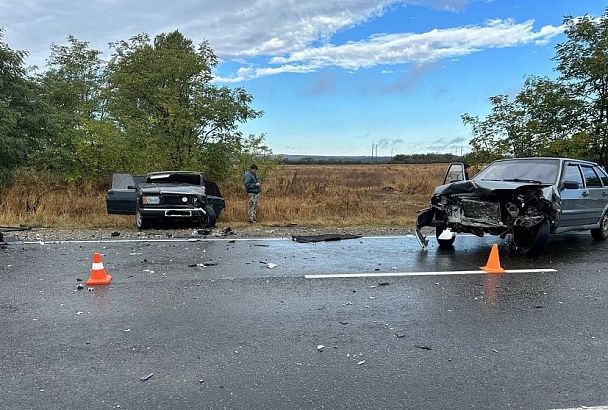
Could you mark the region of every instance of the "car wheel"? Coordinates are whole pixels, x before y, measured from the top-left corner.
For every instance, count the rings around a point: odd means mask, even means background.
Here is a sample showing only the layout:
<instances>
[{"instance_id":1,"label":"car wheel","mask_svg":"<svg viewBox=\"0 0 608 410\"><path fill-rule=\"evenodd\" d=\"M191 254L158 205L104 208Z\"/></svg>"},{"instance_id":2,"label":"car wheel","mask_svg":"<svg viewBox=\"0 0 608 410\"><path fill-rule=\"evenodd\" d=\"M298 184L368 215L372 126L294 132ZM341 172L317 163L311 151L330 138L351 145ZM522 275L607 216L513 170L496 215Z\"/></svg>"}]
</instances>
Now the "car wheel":
<instances>
[{"instance_id":1,"label":"car wheel","mask_svg":"<svg viewBox=\"0 0 608 410\"><path fill-rule=\"evenodd\" d=\"M515 227L512 234L509 249L510 251L527 256L537 256L541 254L545 248L548 242L550 229L548 220L532 228Z\"/></svg>"},{"instance_id":2,"label":"car wheel","mask_svg":"<svg viewBox=\"0 0 608 410\"><path fill-rule=\"evenodd\" d=\"M205 205L203 209L205 210L206 215L204 215L201 221L201 226L207 228L211 228L215 226L217 218L214 209L209 205Z\"/></svg>"},{"instance_id":3,"label":"car wheel","mask_svg":"<svg viewBox=\"0 0 608 410\"><path fill-rule=\"evenodd\" d=\"M149 220L143 217L139 211L138 209L136 212L136 225L138 229L143 230L148 228L149 226Z\"/></svg>"},{"instance_id":4,"label":"car wheel","mask_svg":"<svg viewBox=\"0 0 608 410\"><path fill-rule=\"evenodd\" d=\"M591 229L591 234L594 240L598 241L602 241L608 239L608 212L607 212L603 214L603 215L600 222L600 227L597 229Z\"/></svg>"},{"instance_id":5,"label":"car wheel","mask_svg":"<svg viewBox=\"0 0 608 410\"><path fill-rule=\"evenodd\" d=\"M454 234L453 233L452 238L448 239L438 239L445 229L446 228L438 226L436 228L436 238L440 248L450 248L452 247L455 240L456 235Z\"/></svg>"}]
</instances>

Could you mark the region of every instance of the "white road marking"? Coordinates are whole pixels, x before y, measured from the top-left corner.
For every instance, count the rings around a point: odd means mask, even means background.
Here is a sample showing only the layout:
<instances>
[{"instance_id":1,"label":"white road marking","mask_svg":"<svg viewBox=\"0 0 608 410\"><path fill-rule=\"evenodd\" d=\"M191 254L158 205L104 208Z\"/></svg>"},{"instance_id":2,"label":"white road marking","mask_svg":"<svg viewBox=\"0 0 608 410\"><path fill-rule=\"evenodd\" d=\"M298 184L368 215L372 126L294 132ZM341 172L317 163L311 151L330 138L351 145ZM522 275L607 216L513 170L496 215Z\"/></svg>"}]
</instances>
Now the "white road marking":
<instances>
[{"instance_id":1,"label":"white road marking","mask_svg":"<svg viewBox=\"0 0 608 410\"><path fill-rule=\"evenodd\" d=\"M466 270L462 271L448 271L414 272L394 272L378 273L380 272L373 273L329 274L303 275L307 279L321 279L344 278L357 278L380 277L397 277L420 276L431 276L454 275L474 275L487 274L492 275L491 273L487 273L482 270ZM558 272L554 269L513 269L509 270L505 270L505 273L539 273Z\"/></svg>"},{"instance_id":2,"label":"white road marking","mask_svg":"<svg viewBox=\"0 0 608 410\"><path fill-rule=\"evenodd\" d=\"M555 410L608 410L608 406L600 406L592 407L582 406L581 407L562 409L552 409Z\"/></svg>"}]
</instances>

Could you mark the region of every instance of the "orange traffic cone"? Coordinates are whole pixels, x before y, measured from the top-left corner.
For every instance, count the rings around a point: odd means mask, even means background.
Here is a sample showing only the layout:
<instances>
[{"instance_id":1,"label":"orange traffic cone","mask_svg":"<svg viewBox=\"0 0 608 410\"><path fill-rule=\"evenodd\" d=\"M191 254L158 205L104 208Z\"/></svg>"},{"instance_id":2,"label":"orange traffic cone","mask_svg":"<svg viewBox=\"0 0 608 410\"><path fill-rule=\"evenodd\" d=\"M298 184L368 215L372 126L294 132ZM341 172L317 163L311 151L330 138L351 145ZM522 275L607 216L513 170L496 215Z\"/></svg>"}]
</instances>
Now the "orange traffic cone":
<instances>
[{"instance_id":1,"label":"orange traffic cone","mask_svg":"<svg viewBox=\"0 0 608 410\"><path fill-rule=\"evenodd\" d=\"M108 275L103 265L102 261L102 257L100 253L94 253L93 255L92 266L89 279L85 283L90 286L97 285L107 285L111 283L112 276Z\"/></svg>"},{"instance_id":2,"label":"orange traffic cone","mask_svg":"<svg viewBox=\"0 0 608 410\"><path fill-rule=\"evenodd\" d=\"M493 244L486 266L481 267L481 269L488 273L505 273L505 271L500 264L499 253L497 244Z\"/></svg>"}]
</instances>

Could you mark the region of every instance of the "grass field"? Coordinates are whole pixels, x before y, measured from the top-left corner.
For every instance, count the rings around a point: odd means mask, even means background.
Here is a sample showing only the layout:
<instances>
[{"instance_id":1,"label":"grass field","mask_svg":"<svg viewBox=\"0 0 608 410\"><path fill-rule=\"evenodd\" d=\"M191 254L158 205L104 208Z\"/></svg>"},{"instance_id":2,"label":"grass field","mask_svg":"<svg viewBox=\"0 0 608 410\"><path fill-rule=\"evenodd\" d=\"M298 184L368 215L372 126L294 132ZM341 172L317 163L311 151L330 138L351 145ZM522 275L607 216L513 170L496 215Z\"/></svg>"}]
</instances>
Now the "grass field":
<instances>
[{"instance_id":1,"label":"grass field","mask_svg":"<svg viewBox=\"0 0 608 410\"><path fill-rule=\"evenodd\" d=\"M321 226L353 226L412 225L418 211L427 205L434 188L440 181L446 168L445 164L419 165L300 165L282 166L267 175L263 175L263 187L258 218L259 224L266 225L296 223L300 225ZM110 180L89 181L83 184L66 186L51 175L24 175L10 188L4 191L0 199L0 225L19 225L74 227L134 227L133 216L111 216L106 213L105 194ZM241 182L220 186L227 205L218 223L236 226L246 221L247 200Z\"/></svg>"}]
</instances>

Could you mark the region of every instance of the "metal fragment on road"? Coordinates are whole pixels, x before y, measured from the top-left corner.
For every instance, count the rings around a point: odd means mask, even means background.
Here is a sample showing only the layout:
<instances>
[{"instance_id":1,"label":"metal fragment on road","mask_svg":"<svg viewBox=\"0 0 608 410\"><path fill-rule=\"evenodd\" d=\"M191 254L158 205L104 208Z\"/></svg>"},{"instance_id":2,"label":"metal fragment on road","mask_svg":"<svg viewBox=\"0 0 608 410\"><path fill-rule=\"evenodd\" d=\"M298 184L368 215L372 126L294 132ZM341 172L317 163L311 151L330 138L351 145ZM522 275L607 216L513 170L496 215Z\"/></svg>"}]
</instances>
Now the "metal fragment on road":
<instances>
[{"instance_id":1,"label":"metal fragment on road","mask_svg":"<svg viewBox=\"0 0 608 410\"><path fill-rule=\"evenodd\" d=\"M365 363L367 361L363 360L361 362L360 360L357 364L357 365L361 365Z\"/></svg>"},{"instance_id":2,"label":"metal fragment on road","mask_svg":"<svg viewBox=\"0 0 608 410\"><path fill-rule=\"evenodd\" d=\"M267 263L266 267L267 266L270 269L272 269L278 266L277 264L271 263Z\"/></svg>"},{"instance_id":3,"label":"metal fragment on road","mask_svg":"<svg viewBox=\"0 0 608 410\"><path fill-rule=\"evenodd\" d=\"M420 345L414 345L414 347L424 350L428 350L428 351L432 350L432 347Z\"/></svg>"},{"instance_id":4,"label":"metal fragment on road","mask_svg":"<svg viewBox=\"0 0 608 410\"><path fill-rule=\"evenodd\" d=\"M318 345L317 348L318 351L324 351L322 350L326 347L323 345Z\"/></svg>"},{"instance_id":5,"label":"metal fragment on road","mask_svg":"<svg viewBox=\"0 0 608 410\"><path fill-rule=\"evenodd\" d=\"M153 377L153 375L155 374L151 373L148 375L140 378L140 381L144 382L148 380L152 377Z\"/></svg>"}]
</instances>

